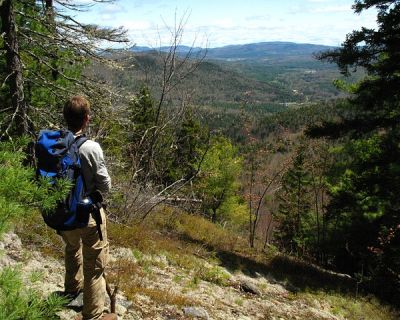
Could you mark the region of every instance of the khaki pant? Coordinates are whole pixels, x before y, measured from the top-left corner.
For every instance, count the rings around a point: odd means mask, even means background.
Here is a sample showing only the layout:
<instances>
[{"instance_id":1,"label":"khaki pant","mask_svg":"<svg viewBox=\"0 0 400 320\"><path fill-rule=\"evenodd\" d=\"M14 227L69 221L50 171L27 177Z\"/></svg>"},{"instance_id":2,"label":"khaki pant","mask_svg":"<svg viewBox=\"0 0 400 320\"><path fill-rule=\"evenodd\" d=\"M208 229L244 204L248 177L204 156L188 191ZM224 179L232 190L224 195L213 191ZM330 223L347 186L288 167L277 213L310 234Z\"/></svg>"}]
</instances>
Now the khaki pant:
<instances>
[{"instance_id":1,"label":"khaki pant","mask_svg":"<svg viewBox=\"0 0 400 320\"><path fill-rule=\"evenodd\" d=\"M101 227L103 239L101 242L97 229L96 223L91 216L87 227L69 231L62 231L61 235L66 245L65 250L65 270L66 268L64 288L66 292L76 292L83 289L83 307L82 314L84 320L94 320L98 319L102 316L104 309L106 287L105 289L104 271L108 258L108 243L106 229L106 218L104 210L101 209L102 224Z\"/></svg>"}]
</instances>

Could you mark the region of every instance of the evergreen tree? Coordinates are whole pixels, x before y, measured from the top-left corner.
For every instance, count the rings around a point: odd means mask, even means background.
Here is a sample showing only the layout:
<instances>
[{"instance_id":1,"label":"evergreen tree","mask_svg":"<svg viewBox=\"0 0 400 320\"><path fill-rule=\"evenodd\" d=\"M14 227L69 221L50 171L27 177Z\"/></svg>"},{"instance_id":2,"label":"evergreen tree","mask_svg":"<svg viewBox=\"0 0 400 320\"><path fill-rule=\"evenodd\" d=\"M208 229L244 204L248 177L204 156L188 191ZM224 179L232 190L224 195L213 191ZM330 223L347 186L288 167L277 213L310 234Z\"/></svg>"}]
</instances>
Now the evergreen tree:
<instances>
[{"instance_id":1,"label":"evergreen tree","mask_svg":"<svg viewBox=\"0 0 400 320\"><path fill-rule=\"evenodd\" d=\"M400 166L399 162L400 150L400 35L400 1L357 0L353 8L357 14L375 6L378 12L377 19L378 28L374 29L363 28L359 31L354 31L348 35L341 48L323 53L320 58L337 64L342 72L347 75L358 68L363 68L367 73L366 79L351 87L352 96L350 100L351 112L347 113L340 122L326 123L322 126L309 130L310 135L327 135L343 137L342 160L337 163L334 171L336 175L330 178L332 200L328 208L328 213L332 226L330 232L331 252L335 257L335 265L343 271L354 273L363 271L365 277L373 280L368 284L393 301L399 297L400 258L397 254L399 252L400 224Z\"/></svg>"},{"instance_id":2,"label":"evergreen tree","mask_svg":"<svg viewBox=\"0 0 400 320\"><path fill-rule=\"evenodd\" d=\"M157 126L157 114L156 103L152 97L148 87L142 87L137 95L131 102L129 108L128 148L131 165L137 173L137 182L144 186L151 184L156 185L160 184L165 185L168 179L168 173L171 168L173 160L173 152L175 152L174 142L174 130L165 123L161 125L161 119L158 120L159 124ZM159 119L163 116L159 114ZM157 139L153 139L156 135Z\"/></svg>"},{"instance_id":3,"label":"evergreen tree","mask_svg":"<svg viewBox=\"0 0 400 320\"><path fill-rule=\"evenodd\" d=\"M189 179L195 175L198 169L198 165L206 149L208 141L207 129L201 126L200 122L196 119L194 117L191 110L186 110L180 127L176 133L175 151L172 155L173 159L169 171L169 178L172 182L182 178Z\"/></svg>"},{"instance_id":4,"label":"evergreen tree","mask_svg":"<svg viewBox=\"0 0 400 320\"><path fill-rule=\"evenodd\" d=\"M318 58L336 63L344 75L350 75L350 71L356 71L358 67L366 70L368 76L355 86L352 87L353 96L350 100L353 109L352 116L346 118L332 127L324 128L338 130L343 133L348 132L355 135L366 133L377 132L380 128L394 129L398 126L400 105L399 93L400 81L399 77L400 67L399 57L400 53L400 4L396 1L360 0L355 3L354 7L356 14L375 6L378 10L377 22L379 26L377 30L364 28L360 31L354 31L348 35L341 48L322 53ZM332 133L325 130L325 134Z\"/></svg>"},{"instance_id":5,"label":"evergreen tree","mask_svg":"<svg viewBox=\"0 0 400 320\"><path fill-rule=\"evenodd\" d=\"M240 185L238 179L242 169L242 159L238 155L238 151L227 138L217 137L212 140L209 148L201 165L201 169L196 186L199 196L203 201L203 211L207 213L213 222L219 222L236 220L239 224L243 222L243 217L246 217L247 211L246 206L237 194Z\"/></svg>"},{"instance_id":6,"label":"evergreen tree","mask_svg":"<svg viewBox=\"0 0 400 320\"><path fill-rule=\"evenodd\" d=\"M304 145L300 145L294 156L293 163L290 169L286 172L282 178L282 188L279 194L279 198L280 202L278 214L279 230L276 234L278 238L286 249L293 253L303 254L308 246L307 239L316 235L309 231L308 228L311 224L309 220L314 216L311 213L311 177L306 167L306 152Z\"/></svg>"},{"instance_id":7,"label":"evergreen tree","mask_svg":"<svg viewBox=\"0 0 400 320\"><path fill-rule=\"evenodd\" d=\"M135 100L132 101L130 107L130 114L129 119L132 124L132 128L130 132L132 136L131 139L133 143L137 143L144 137L151 134L150 130L154 129L156 116L155 103L151 96L150 91L147 87L143 87L139 92Z\"/></svg>"}]
</instances>

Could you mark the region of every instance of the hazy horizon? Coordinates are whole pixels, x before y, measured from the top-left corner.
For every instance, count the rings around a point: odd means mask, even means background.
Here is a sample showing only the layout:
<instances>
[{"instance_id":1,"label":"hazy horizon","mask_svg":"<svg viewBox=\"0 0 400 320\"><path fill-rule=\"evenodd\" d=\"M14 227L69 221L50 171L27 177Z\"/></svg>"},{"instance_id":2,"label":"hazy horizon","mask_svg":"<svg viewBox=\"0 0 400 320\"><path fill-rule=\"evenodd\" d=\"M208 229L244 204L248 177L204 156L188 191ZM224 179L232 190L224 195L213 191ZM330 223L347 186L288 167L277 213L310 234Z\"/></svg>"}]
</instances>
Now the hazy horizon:
<instances>
[{"instance_id":1,"label":"hazy horizon","mask_svg":"<svg viewBox=\"0 0 400 320\"><path fill-rule=\"evenodd\" d=\"M259 42L255 42L239 44L230 44L214 47L208 47L205 49L217 49L226 47L235 46L242 46L267 43L269 44L274 43L279 43L284 44L282 43L301 45L321 46L330 47L335 47L337 46L332 46L320 44L305 43L289 41L261 41ZM153 48L157 49L159 47L154 47L143 45L134 45L135 47L142 48ZM192 48L191 46L182 44L177 47L183 47ZM206 48L204 47L195 46L194 48L204 49ZM161 46L164 48L169 48L168 44L167 46Z\"/></svg>"}]
</instances>

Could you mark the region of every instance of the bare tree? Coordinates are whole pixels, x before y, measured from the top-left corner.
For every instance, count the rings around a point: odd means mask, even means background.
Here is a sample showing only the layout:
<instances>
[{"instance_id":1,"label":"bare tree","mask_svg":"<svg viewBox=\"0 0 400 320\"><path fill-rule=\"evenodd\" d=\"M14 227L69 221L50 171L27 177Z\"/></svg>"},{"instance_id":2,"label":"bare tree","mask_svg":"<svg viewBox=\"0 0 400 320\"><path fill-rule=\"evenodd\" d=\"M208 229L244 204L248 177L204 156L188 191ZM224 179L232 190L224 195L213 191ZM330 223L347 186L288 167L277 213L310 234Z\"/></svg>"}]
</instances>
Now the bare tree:
<instances>
[{"instance_id":1,"label":"bare tree","mask_svg":"<svg viewBox=\"0 0 400 320\"><path fill-rule=\"evenodd\" d=\"M325 259L324 246L326 235L326 205L328 201L328 188L325 179L327 171L332 165L333 157L329 154L327 141L321 140L311 140L309 144L309 165L308 165L311 176L312 187L314 196L314 207L316 218L316 222L317 242L316 246L317 252L317 260L324 265Z\"/></svg>"},{"instance_id":2,"label":"bare tree","mask_svg":"<svg viewBox=\"0 0 400 320\"><path fill-rule=\"evenodd\" d=\"M173 27L167 27L170 33L170 42L167 48L160 45L157 55L161 65L161 72L152 81L157 83L157 100L144 102L152 105L152 113L145 129L130 143L129 150L130 161L128 168L128 173L121 182L121 193L123 193L123 203L120 209L122 215L127 219L134 217L145 217L158 205L170 199L185 187L189 185L200 170L199 165L191 176L183 176L164 184L162 177L167 164L160 162L167 149L170 156L177 147L174 135L175 135L190 104L190 95L181 87L187 77L195 72L206 56L206 49L194 52L195 39L189 50L183 54L180 50L183 38L184 30L188 17L186 12L179 20L175 15L175 23ZM133 103L142 98L139 93L134 99ZM204 157L203 153L198 160L200 164ZM136 123L132 123L131 131L135 129ZM145 95L150 94L142 90ZM167 100L174 101L171 103Z\"/></svg>"},{"instance_id":3,"label":"bare tree","mask_svg":"<svg viewBox=\"0 0 400 320\"><path fill-rule=\"evenodd\" d=\"M183 38L185 26L189 18L188 12L185 12L179 20L175 13L174 26L170 27L165 24L170 34L170 42L169 49L165 52L160 44L160 49L158 53L161 57L162 61L162 70L160 88L160 96L156 108L154 125L154 129L151 133L150 144L150 159L149 164L154 164L155 150L158 138L162 136L163 132L168 126L176 123L175 119L179 119L184 112L187 105L187 101L183 100L180 106L175 109L175 113L171 113L171 115L162 121L161 117L168 95L190 75L194 73L204 59L207 53L206 49L194 53L193 50L196 42L196 38L193 42L191 48L182 56L179 51ZM156 168L147 168L148 173Z\"/></svg>"},{"instance_id":4,"label":"bare tree","mask_svg":"<svg viewBox=\"0 0 400 320\"><path fill-rule=\"evenodd\" d=\"M250 219L250 223L249 228L250 232L249 235L249 239L250 247L254 248L257 229L258 224L260 217L260 211L267 192L275 193L280 187L279 185L280 179L289 166L291 161L286 161L278 171L274 172L270 177L265 177L265 185L263 190L258 199L256 206L253 211L251 216L255 217ZM272 186L275 186L274 190L270 191ZM268 236L269 229L267 230L266 239ZM268 224L268 228L271 226ZM272 223L272 220L269 222Z\"/></svg>"}]
</instances>

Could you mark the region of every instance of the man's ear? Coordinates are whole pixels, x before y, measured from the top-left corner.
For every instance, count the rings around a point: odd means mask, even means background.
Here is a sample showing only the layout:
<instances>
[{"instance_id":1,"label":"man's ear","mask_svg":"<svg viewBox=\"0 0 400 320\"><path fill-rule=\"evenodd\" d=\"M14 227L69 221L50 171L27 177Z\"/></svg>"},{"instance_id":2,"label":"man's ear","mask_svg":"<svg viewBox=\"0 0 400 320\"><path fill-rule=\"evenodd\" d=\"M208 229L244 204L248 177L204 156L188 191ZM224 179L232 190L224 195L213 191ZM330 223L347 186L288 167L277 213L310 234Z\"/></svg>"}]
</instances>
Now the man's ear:
<instances>
[{"instance_id":1,"label":"man's ear","mask_svg":"<svg viewBox=\"0 0 400 320\"><path fill-rule=\"evenodd\" d=\"M88 126L90 118L89 114L86 114L84 117L84 122L83 120L84 128Z\"/></svg>"}]
</instances>

